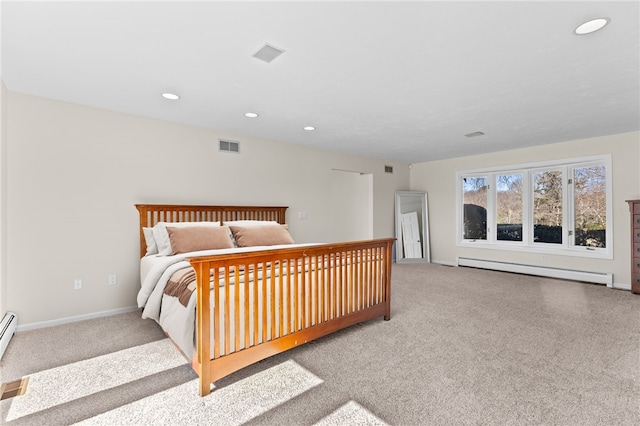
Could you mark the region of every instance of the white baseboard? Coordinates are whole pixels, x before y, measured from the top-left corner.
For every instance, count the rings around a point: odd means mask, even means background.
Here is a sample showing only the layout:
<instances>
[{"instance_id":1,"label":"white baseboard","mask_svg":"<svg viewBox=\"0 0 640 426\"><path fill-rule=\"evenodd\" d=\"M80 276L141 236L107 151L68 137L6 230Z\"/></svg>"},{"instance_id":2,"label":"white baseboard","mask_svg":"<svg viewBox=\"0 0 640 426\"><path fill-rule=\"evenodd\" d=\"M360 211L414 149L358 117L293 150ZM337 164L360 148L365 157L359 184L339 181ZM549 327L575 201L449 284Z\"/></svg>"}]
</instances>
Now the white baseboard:
<instances>
[{"instance_id":1,"label":"white baseboard","mask_svg":"<svg viewBox=\"0 0 640 426\"><path fill-rule=\"evenodd\" d=\"M612 288L617 289L631 291L631 284L623 283L616 283L614 282L612 286Z\"/></svg>"},{"instance_id":2,"label":"white baseboard","mask_svg":"<svg viewBox=\"0 0 640 426\"><path fill-rule=\"evenodd\" d=\"M458 266L456 262L443 261L439 260L432 259L431 263L439 264L441 265L454 267Z\"/></svg>"},{"instance_id":3,"label":"white baseboard","mask_svg":"<svg viewBox=\"0 0 640 426\"><path fill-rule=\"evenodd\" d=\"M589 282L601 284L605 284L609 287L613 287L613 273L604 273L545 267L521 264L465 258L460 257L458 260L458 265L479 268L541 276L564 279Z\"/></svg>"},{"instance_id":4,"label":"white baseboard","mask_svg":"<svg viewBox=\"0 0 640 426\"><path fill-rule=\"evenodd\" d=\"M39 322L30 323L21 325L19 323L16 330L17 332L49 327L75 322L125 313L133 312L140 309L134 305L129 307L121 308L110 310L75 316Z\"/></svg>"}]
</instances>

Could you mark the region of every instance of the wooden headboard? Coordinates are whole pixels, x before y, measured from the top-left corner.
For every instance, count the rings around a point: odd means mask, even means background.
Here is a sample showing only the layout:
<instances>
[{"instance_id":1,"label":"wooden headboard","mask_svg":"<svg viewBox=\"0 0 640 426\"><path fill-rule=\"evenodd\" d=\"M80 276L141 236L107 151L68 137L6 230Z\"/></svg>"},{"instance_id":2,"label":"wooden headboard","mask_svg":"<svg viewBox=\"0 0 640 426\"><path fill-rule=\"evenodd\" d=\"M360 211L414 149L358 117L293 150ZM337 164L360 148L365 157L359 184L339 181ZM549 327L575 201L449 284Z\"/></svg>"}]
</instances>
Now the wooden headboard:
<instances>
[{"instance_id":1,"label":"wooden headboard","mask_svg":"<svg viewBox=\"0 0 640 426\"><path fill-rule=\"evenodd\" d=\"M185 205L150 204L135 204L136 207L139 212L140 220L139 232L140 234L140 257L144 257L146 250L146 244L143 231L143 227L152 227L159 222L196 222L201 221L220 222L238 220L264 220L275 221L282 224L286 224L285 215L288 207L248 206L207 206Z\"/></svg>"}]
</instances>

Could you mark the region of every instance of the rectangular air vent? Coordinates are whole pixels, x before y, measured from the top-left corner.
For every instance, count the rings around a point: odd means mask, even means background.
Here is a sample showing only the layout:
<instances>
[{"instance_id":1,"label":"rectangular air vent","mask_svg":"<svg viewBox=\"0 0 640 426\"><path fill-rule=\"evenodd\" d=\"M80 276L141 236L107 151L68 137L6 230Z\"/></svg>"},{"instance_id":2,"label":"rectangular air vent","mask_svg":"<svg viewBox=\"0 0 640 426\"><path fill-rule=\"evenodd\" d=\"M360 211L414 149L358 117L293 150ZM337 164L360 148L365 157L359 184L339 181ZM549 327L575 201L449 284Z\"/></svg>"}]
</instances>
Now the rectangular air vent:
<instances>
[{"instance_id":1,"label":"rectangular air vent","mask_svg":"<svg viewBox=\"0 0 640 426\"><path fill-rule=\"evenodd\" d=\"M274 46L266 43L263 47L252 56L267 63L273 62L272 61L286 51Z\"/></svg>"},{"instance_id":2,"label":"rectangular air vent","mask_svg":"<svg viewBox=\"0 0 640 426\"><path fill-rule=\"evenodd\" d=\"M384 166L385 172L386 173L391 173L392 175L393 171L393 166L386 165Z\"/></svg>"},{"instance_id":3,"label":"rectangular air vent","mask_svg":"<svg viewBox=\"0 0 640 426\"><path fill-rule=\"evenodd\" d=\"M237 141L223 140L219 140L219 151L226 152L239 153L239 144L241 144Z\"/></svg>"}]
</instances>

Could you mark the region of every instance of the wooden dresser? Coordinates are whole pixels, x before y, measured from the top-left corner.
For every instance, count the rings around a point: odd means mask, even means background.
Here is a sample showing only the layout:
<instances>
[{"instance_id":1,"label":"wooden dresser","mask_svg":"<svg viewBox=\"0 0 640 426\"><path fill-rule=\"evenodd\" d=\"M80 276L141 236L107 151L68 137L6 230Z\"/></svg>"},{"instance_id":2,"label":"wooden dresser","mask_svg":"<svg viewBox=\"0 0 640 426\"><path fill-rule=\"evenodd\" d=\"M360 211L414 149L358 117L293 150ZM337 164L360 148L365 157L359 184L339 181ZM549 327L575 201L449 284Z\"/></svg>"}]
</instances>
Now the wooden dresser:
<instances>
[{"instance_id":1,"label":"wooden dresser","mask_svg":"<svg viewBox=\"0 0 640 426\"><path fill-rule=\"evenodd\" d=\"M631 289L632 293L640 294L640 200L627 200L630 210L631 228Z\"/></svg>"}]
</instances>

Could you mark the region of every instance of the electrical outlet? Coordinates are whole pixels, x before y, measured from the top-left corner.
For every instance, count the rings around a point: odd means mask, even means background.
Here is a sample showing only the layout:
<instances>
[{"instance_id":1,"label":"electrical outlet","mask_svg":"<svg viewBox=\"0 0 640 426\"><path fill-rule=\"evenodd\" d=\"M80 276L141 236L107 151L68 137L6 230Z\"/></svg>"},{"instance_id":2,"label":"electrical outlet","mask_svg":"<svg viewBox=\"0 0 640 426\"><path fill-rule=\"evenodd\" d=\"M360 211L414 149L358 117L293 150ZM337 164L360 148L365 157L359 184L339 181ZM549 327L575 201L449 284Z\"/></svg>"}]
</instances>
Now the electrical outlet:
<instances>
[{"instance_id":1,"label":"electrical outlet","mask_svg":"<svg viewBox=\"0 0 640 426\"><path fill-rule=\"evenodd\" d=\"M74 282L74 290L81 290L82 288L82 279L75 279Z\"/></svg>"},{"instance_id":2,"label":"electrical outlet","mask_svg":"<svg viewBox=\"0 0 640 426\"><path fill-rule=\"evenodd\" d=\"M117 283L117 278L116 274L112 274L108 276L108 285L116 285Z\"/></svg>"}]
</instances>

